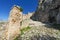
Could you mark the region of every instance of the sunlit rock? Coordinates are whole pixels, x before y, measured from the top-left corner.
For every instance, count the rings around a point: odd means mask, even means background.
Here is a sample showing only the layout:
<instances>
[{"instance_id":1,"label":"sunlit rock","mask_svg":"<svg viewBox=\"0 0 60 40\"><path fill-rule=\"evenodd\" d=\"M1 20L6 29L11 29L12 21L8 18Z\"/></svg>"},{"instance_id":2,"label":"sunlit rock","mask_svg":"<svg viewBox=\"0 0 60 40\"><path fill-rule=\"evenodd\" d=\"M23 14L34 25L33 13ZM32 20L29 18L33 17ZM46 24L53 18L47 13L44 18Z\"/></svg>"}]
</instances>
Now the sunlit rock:
<instances>
[{"instance_id":1,"label":"sunlit rock","mask_svg":"<svg viewBox=\"0 0 60 40\"><path fill-rule=\"evenodd\" d=\"M11 9L8 21L8 25L7 36L7 40L13 40L13 38L17 36L19 33L20 35L20 23L22 20L22 12L20 11L20 7L19 6L15 6Z\"/></svg>"}]
</instances>

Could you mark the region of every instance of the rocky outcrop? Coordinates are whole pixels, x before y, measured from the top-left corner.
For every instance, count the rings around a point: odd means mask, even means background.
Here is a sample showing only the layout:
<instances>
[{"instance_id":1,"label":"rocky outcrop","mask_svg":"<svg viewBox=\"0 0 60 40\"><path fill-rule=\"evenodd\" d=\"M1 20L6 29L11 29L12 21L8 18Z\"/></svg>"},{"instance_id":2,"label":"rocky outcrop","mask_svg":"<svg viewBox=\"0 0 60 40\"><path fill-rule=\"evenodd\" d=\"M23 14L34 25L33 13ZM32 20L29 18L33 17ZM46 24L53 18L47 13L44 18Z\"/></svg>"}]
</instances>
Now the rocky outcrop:
<instances>
[{"instance_id":1,"label":"rocky outcrop","mask_svg":"<svg viewBox=\"0 0 60 40\"><path fill-rule=\"evenodd\" d=\"M27 27L28 27L30 20L29 22L31 15L32 17L33 13L28 12L28 14L23 14L23 16L22 20L23 18L22 22L21 29Z\"/></svg>"},{"instance_id":2,"label":"rocky outcrop","mask_svg":"<svg viewBox=\"0 0 60 40\"><path fill-rule=\"evenodd\" d=\"M58 16L60 13L60 0L39 0L38 7L36 11L32 17L30 18L36 21L46 22L45 23L47 22L50 23L56 23L60 22L60 17L59 19L60 16Z\"/></svg>"},{"instance_id":3,"label":"rocky outcrop","mask_svg":"<svg viewBox=\"0 0 60 40\"><path fill-rule=\"evenodd\" d=\"M28 26L29 22L27 21L31 18L29 17L32 16L32 13L29 13L25 15L23 14L21 8L18 6L14 5L11 10L9 15L8 22L5 33L6 36L5 36L7 40L12 40L17 36L18 36L19 33L20 35L20 29L21 29ZM25 22L25 20L26 20L26 21Z\"/></svg>"},{"instance_id":4,"label":"rocky outcrop","mask_svg":"<svg viewBox=\"0 0 60 40\"><path fill-rule=\"evenodd\" d=\"M7 31L7 40L13 40L13 38L17 36L19 33L20 35L20 23L22 20L22 12L20 11L20 7L18 6L14 6L10 12L10 14L8 22L8 24L7 28L8 26Z\"/></svg>"},{"instance_id":5,"label":"rocky outcrop","mask_svg":"<svg viewBox=\"0 0 60 40\"><path fill-rule=\"evenodd\" d=\"M29 18L33 15L33 11L32 13L28 12L27 14L23 14L23 20L27 19L31 19Z\"/></svg>"},{"instance_id":6,"label":"rocky outcrop","mask_svg":"<svg viewBox=\"0 0 60 40\"><path fill-rule=\"evenodd\" d=\"M47 25L37 21L29 20L29 26L27 26L31 28L29 30L29 28L24 30L24 28L21 32L21 36L20 34L17 38L16 36L16 40L60 40L60 31L53 28L50 28L54 26ZM25 26L25 28L26 28L26 27ZM22 34L22 32L23 32L23 33Z\"/></svg>"}]
</instances>

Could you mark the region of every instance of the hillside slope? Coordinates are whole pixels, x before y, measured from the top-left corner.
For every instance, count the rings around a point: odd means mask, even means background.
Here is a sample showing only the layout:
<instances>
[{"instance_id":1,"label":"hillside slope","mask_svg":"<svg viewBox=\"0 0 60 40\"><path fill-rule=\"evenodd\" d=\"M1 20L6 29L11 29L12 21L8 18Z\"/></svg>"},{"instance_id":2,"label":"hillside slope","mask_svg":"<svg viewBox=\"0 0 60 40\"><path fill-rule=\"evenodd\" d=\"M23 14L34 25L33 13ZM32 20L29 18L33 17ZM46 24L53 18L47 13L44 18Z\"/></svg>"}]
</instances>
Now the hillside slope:
<instances>
[{"instance_id":1,"label":"hillside slope","mask_svg":"<svg viewBox=\"0 0 60 40\"><path fill-rule=\"evenodd\" d=\"M23 34L20 34L17 38L16 36L15 40L60 40L60 30L58 30L50 27L54 27L47 24L44 24L40 22L31 20L29 20L29 23L27 27L30 27L29 31L28 29L23 30ZM26 28L26 27L25 26L25 28Z\"/></svg>"}]
</instances>

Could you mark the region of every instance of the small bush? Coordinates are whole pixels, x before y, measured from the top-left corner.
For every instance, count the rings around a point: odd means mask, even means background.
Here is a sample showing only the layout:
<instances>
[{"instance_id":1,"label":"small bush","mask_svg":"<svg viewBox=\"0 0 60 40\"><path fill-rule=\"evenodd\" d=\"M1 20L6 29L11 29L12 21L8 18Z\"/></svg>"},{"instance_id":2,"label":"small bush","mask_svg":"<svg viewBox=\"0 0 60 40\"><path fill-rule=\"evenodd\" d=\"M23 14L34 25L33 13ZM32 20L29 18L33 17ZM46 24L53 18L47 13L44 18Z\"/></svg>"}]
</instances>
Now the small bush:
<instances>
[{"instance_id":1,"label":"small bush","mask_svg":"<svg viewBox=\"0 0 60 40\"><path fill-rule=\"evenodd\" d=\"M21 34L13 40L18 40L19 37L24 34L24 32L28 31L28 30L32 28L28 26L20 30Z\"/></svg>"},{"instance_id":2,"label":"small bush","mask_svg":"<svg viewBox=\"0 0 60 40\"><path fill-rule=\"evenodd\" d=\"M22 29L21 30L21 35L25 33L24 32L29 30L30 29L32 28L28 26L29 27L26 27Z\"/></svg>"},{"instance_id":3,"label":"small bush","mask_svg":"<svg viewBox=\"0 0 60 40\"><path fill-rule=\"evenodd\" d=\"M20 11L23 11L23 8L20 7Z\"/></svg>"}]
</instances>

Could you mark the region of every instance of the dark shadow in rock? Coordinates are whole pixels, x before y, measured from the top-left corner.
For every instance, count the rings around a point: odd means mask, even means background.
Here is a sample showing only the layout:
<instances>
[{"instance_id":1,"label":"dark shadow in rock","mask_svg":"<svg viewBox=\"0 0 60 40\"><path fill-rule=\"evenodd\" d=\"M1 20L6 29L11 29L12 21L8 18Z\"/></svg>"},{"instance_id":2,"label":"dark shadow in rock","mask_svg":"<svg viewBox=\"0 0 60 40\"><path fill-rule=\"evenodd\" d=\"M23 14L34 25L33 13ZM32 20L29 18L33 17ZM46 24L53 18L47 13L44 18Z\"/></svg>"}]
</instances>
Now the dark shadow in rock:
<instances>
[{"instance_id":1,"label":"dark shadow in rock","mask_svg":"<svg viewBox=\"0 0 60 40\"><path fill-rule=\"evenodd\" d=\"M54 24L50 26L54 28L60 30L60 24Z\"/></svg>"},{"instance_id":2,"label":"dark shadow in rock","mask_svg":"<svg viewBox=\"0 0 60 40\"><path fill-rule=\"evenodd\" d=\"M43 22L41 23L46 24L45 27L52 28L59 30L60 30L60 24L51 23L47 22L43 23ZM34 21L35 21L37 20L31 19ZM36 21L38 22L40 22L40 21Z\"/></svg>"},{"instance_id":3,"label":"dark shadow in rock","mask_svg":"<svg viewBox=\"0 0 60 40\"><path fill-rule=\"evenodd\" d=\"M57 24L45 23L46 24L45 27L50 28L57 29L55 30L60 30L60 24Z\"/></svg>"}]
</instances>

